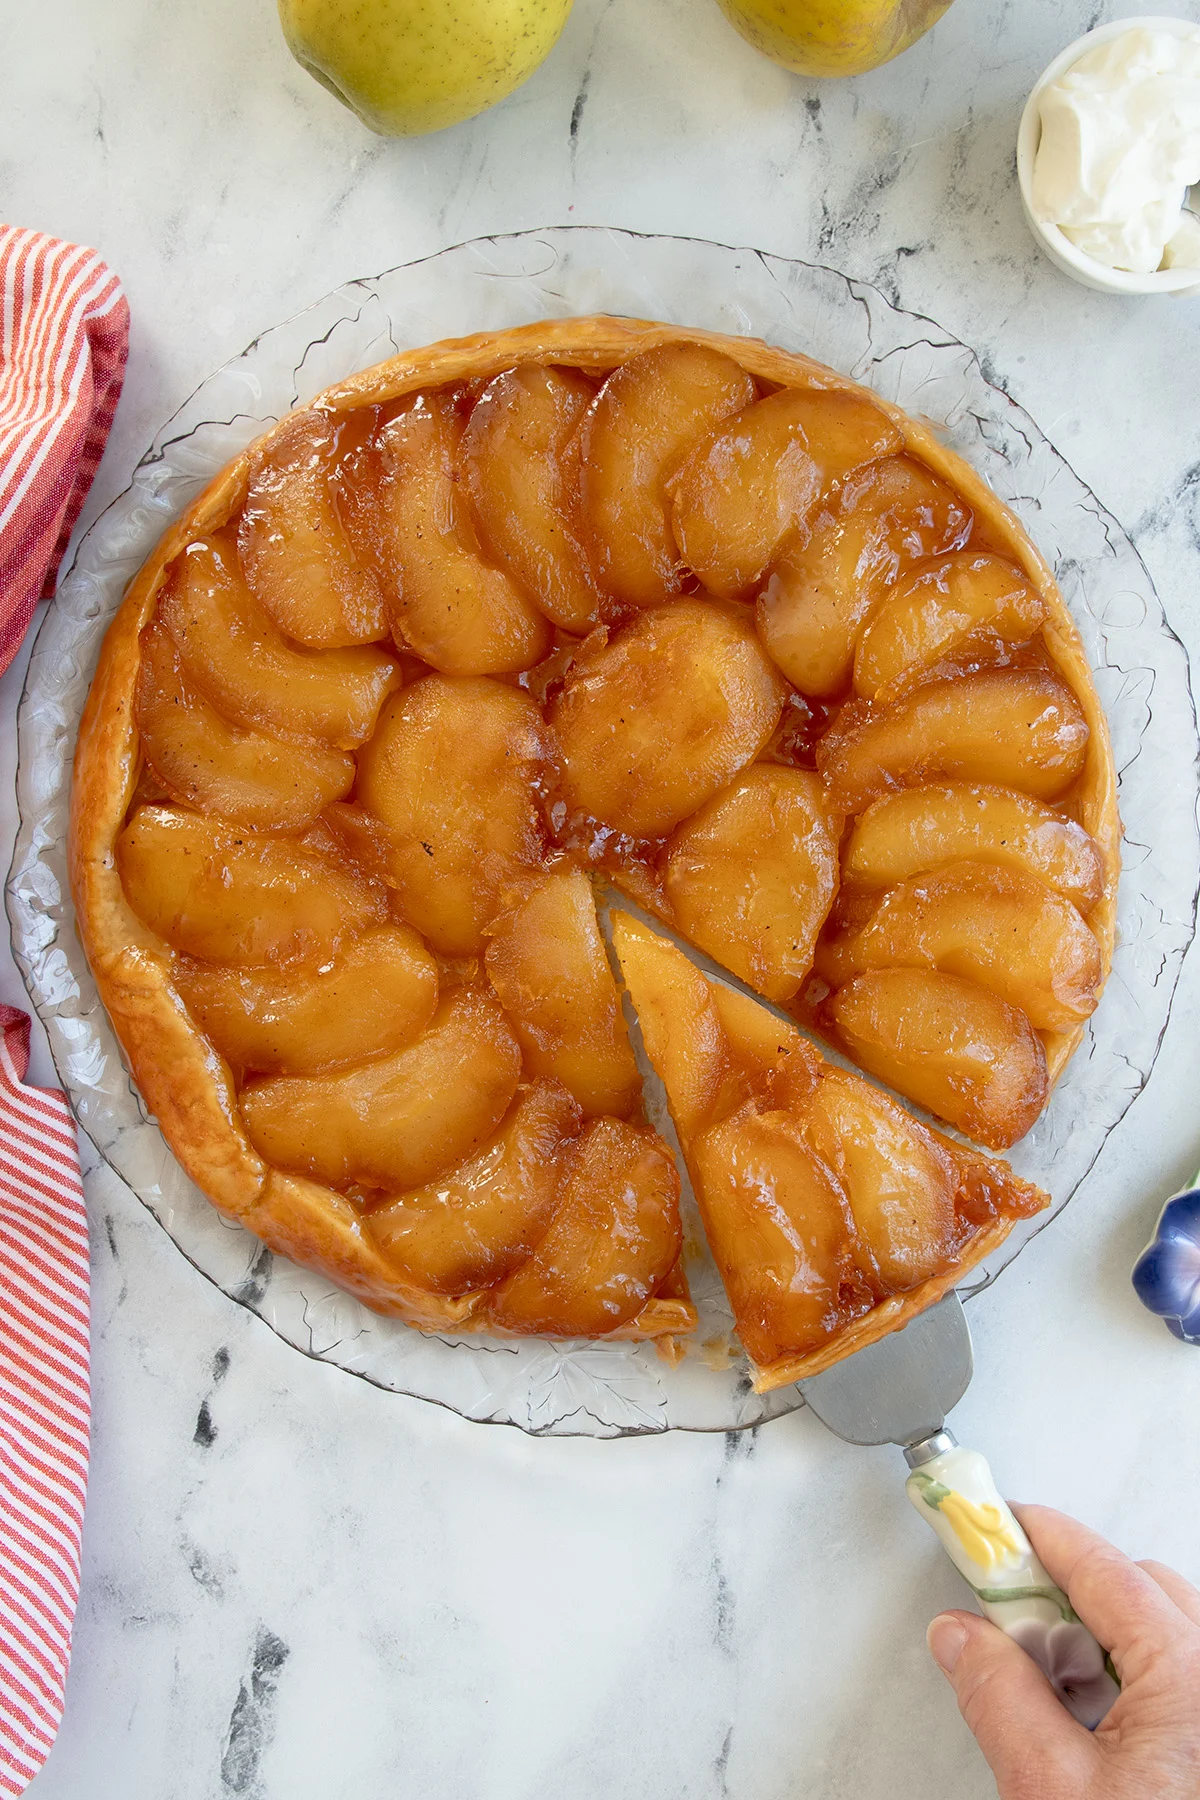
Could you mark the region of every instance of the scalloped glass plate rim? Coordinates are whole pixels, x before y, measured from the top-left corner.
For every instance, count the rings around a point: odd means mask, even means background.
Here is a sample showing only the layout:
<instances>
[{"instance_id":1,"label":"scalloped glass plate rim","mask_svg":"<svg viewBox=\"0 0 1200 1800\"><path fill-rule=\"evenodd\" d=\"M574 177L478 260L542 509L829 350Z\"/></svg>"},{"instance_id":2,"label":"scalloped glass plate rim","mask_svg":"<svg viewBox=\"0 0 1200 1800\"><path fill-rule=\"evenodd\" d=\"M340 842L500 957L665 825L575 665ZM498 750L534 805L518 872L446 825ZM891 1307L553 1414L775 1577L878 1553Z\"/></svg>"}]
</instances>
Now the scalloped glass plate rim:
<instances>
[{"instance_id":1,"label":"scalloped glass plate rim","mask_svg":"<svg viewBox=\"0 0 1200 1800\"><path fill-rule=\"evenodd\" d=\"M439 305L454 307L464 286L475 296L481 314L491 309L502 279L529 288L554 273L557 285L540 289L542 305L505 309L505 325L545 315L605 311L634 314L640 309L612 301L649 290L660 304L640 315L711 324L718 329L743 329L810 353L867 380L886 391L890 382L904 392L890 393L911 411L927 411L913 402L909 387L936 403L938 384L957 378L966 389L960 407L941 419L935 403L928 408L943 435L958 447L969 438L973 463L995 463L984 471L1022 518L1036 540L1046 522L1044 500L1056 481L1068 484L1071 505L1081 509L1104 540L1095 550L1101 566L1122 575L1122 585L1108 584L1105 619L1093 617L1089 595L1083 619L1077 603L1072 608L1088 643L1105 646L1096 677L1113 675L1116 703L1101 691L1114 720L1114 740L1122 735L1126 706L1143 705L1146 722L1130 735L1130 752L1123 773L1122 800L1133 793L1137 812L1148 803L1141 774L1132 790L1128 773L1139 762L1148 734L1180 733L1190 756L1193 783L1192 804L1177 804L1169 838L1177 849L1161 875L1181 917L1171 919L1168 907L1157 907L1163 941L1150 944L1150 958L1159 957L1159 970L1150 985L1153 1018L1145 1021L1151 1041L1144 1070L1125 1058L1134 1078L1113 1102L1115 1110L1050 1210L1011 1238L1005 1248L962 1290L966 1296L986 1286L1062 1209L1084 1179L1152 1072L1154 1056L1169 1014L1180 961L1194 928L1197 861L1194 791L1197 754L1195 714L1188 685L1186 655L1163 615L1147 572L1121 528L1007 392L984 375L977 355L928 317L901 309L871 285L820 265L773 256L754 248L722 245L704 240L582 226L563 226L476 239L342 285L257 336L245 350L205 379L166 423L136 467L130 485L101 513L79 544L72 567L39 630L20 707L21 757L17 774L21 821L7 893L15 950L33 1000L49 1032L55 1061L81 1123L105 1160L133 1188L195 1268L307 1356L333 1363L385 1390L412 1393L481 1422L511 1424L535 1435L635 1435L667 1429L728 1430L756 1424L802 1404L797 1390L759 1398L750 1393L743 1369L719 1369L720 1352L713 1352L711 1370L690 1356L678 1372L652 1365L653 1347L615 1344L550 1346L476 1339L434 1340L461 1370L460 1351L470 1351L473 1365L520 1364L521 1404L493 1393L490 1379L484 1381L481 1395L460 1382L453 1392L430 1392L430 1386L446 1388L445 1367L437 1378L391 1377L379 1367L356 1367L350 1349L364 1333L402 1332L404 1342L420 1336L365 1312L322 1279L271 1256L201 1201L199 1251L186 1240L197 1219L177 1217L181 1181L195 1195L146 1115L128 1079L113 1086L112 1106L129 1102L139 1110L137 1156L115 1154L95 1107L100 1090L79 1080L80 1052L113 1083L111 1034L93 996L92 1022L73 1000L86 998L87 971L71 968L68 902L56 872L61 865L66 742L61 731L49 745L60 754L57 788L48 789L34 777L43 771L32 753L38 725L37 708L63 686L57 662L52 677L44 667L72 605L81 602L73 643L86 643L92 660L110 613L123 559L109 559L104 604L90 614L86 607L87 582L104 582L106 537L112 538L122 520L134 520L132 542L139 562L160 533L179 498L171 486L198 489L204 473L175 467L188 444L195 448L202 431L225 432L223 460L289 406L400 346L396 313L407 305L419 318L420 284L445 277ZM267 385L272 403L281 398L284 363L265 374L257 367L325 312L335 314L324 333L313 330L291 366L291 393L275 411L234 412L218 420L196 418L187 430L172 434L172 428L195 411L201 398L224 383L246 382L260 403ZM817 328L853 339L855 326L866 320L866 343L851 367L807 336L797 342L796 305L809 309L806 330ZM339 331L351 338L374 302L378 302L378 330L373 353L321 364ZM688 257L695 264L719 265L728 285L696 302L697 283L692 282L680 299L663 304L663 293L679 293L685 284L677 280ZM1097 1058L1097 1034L1090 1031L1056 1092L1061 1114L1064 1098ZM1042 494L1006 492L1005 473L1015 467L1030 473L1039 457L1049 472ZM1081 581L1080 545L1051 545L1041 544L1067 589L1069 577ZM1138 960L1123 942L1114 967L1137 1014ZM1147 702L1159 679L1175 681L1174 721L1157 718ZM237 1278L213 1265L228 1261L221 1238L232 1232L250 1245ZM1155 893L1142 894L1149 876L1142 875L1137 885L1136 942L1155 909ZM402 333L406 347L493 326L490 321L451 332ZM713 1292L712 1268L699 1274L708 1297L701 1303L718 1319L724 1300ZM1153 643L1159 655L1146 666L1120 661L1120 649L1149 651ZM75 667L73 695L80 707L90 679L90 667ZM531 267L524 252L536 246L550 255L545 268ZM909 371L905 386L905 357L923 355L926 363L943 367ZM571 283L576 294L584 289L586 304L558 305ZM1140 869L1150 866L1157 851L1141 844ZM880 356L873 331L895 339ZM1032 1152L1028 1138L1013 1157L1018 1164ZM697 1398L696 1375L714 1389ZM147 1161L146 1147L155 1139L161 1153ZM366 1320L357 1333L352 1330L354 1309ZM380 290L389 285L399 291L388 303ZM571 262L575 250L590 252L585 262ZM1006 426L1012 431L1011 458L1005 448ZM760 276L766 280L760 291L746 292ZM1123 905L1133 887L1126 880L1121 888ZM1112 1052L1106 1052L1105 1068L1111 1081ZM1118 640L1110 662L1109 632ZM596 1401L605 1416L592 1412L589 1400ZM590 1427L577 1424L581 1412L590 1419ZM67 709L61 723L77 724ZM738 259L753 259L747 274ZM982 408L971 409L971 389ZM952 376L945 362L946 355L956 365ZM317 378L307 379L310 361ZM239 435L242 422L254 428ZM906 326L922 327L914 337ZM361 300L357 312L345 307ZM1097 1020L1105 1023L1104 1005Z\"/></svg>"}]
</instances>

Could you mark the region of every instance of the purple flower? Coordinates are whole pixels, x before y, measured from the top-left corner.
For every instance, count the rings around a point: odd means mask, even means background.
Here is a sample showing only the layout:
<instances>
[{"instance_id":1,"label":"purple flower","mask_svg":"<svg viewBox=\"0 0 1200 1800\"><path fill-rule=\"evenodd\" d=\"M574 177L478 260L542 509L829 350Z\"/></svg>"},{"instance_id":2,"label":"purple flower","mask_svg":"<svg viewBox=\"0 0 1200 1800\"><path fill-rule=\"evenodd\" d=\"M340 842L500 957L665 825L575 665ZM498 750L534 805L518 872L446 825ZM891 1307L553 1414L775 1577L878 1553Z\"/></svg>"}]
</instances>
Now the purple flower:
<instances>
[{"instance_id":1,"label":"purple flower","mask_svg":"<svg viewBox=\"0 0 1200 1800\"><path fill-rule=\"evenodd\" d=\"M1090 1632L1080 1622L1059 1620L1052 1623L1029 1617L1006 1626L1007 1633L1041 1668L1074 1717L1089 1729L1095 1729L1110 1708L1119 1689L1108 1669L1104 1653Z\"/></svg>"},{"instance_id":2,"label":"purple flower","mask_svg":"<svg viewBox=\"0 0 1200 1800\"><path fill-rule=\"evenodd\" d=\"M1144 1306L1165 1319L1169 1329L1185 1342L1200 1343L1200 1188L1193 1188L1170 1199L1162 1211L1152 1242L1137 1260L1132 1275L1133 1286Z\"/></svg>"}]
</instances>

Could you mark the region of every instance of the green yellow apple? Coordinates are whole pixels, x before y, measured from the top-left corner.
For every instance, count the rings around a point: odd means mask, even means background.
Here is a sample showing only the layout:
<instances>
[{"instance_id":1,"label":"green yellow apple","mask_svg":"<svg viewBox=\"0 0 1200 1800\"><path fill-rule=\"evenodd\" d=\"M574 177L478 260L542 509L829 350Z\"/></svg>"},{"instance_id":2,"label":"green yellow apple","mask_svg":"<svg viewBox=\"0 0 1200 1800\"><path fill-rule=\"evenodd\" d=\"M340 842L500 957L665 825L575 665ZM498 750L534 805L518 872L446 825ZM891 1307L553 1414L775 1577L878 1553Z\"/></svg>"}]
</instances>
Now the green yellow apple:
<instances>
[{"instance_id":1,"label":"green yellow apple","mask_svg":"<svg viewBox=\"0 0 1200 1800\"><path fill-rule=\"evenodd\" d=\"M415 135L435 131L472 117L506 97L535 70L558 40L573 0L277 0L286 43L299 62L375 131L384 135Z\"/></svg>"},{"instance_id":2,"label":"green yellow apple","mask_svg":"<svg viewBox=\"0 0 1200 1800\"><path fill-rule=\"evenodd\" d=\"M951 0L718 0L719 5L742 36L773 60L798 73L826 77L850 76L871 70L897 56L925 33L947 9Z\"/></svg>"}]
</instances>

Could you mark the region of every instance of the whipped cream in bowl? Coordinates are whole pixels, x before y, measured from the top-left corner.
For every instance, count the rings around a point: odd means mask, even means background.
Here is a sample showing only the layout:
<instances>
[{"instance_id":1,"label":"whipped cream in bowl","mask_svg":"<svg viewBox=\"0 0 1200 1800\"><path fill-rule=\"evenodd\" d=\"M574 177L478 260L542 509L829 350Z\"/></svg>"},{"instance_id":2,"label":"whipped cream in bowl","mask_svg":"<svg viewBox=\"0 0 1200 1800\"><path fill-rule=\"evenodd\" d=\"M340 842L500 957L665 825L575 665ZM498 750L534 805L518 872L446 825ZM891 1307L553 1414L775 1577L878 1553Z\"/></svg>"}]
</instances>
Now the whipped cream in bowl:
<instances>
[{"instance_id":1,"label":"whipped cream in bowl","mask_svg":"<svg viewBox=\"0 0 1200 1800\"><path fill-rule=\"evenodd\" d=\"M1128 294L1200 294L1200 216L1190 208L1192 184L1200 181L1200 26L1185 18L1152 17L1121 20L1097 29L1067 47L1049 66L1029 97L1021 123L1017 157L1021 195L1030 228L1047 256L1070 277L1097 290Z\"/></svg>"}]
</instances>

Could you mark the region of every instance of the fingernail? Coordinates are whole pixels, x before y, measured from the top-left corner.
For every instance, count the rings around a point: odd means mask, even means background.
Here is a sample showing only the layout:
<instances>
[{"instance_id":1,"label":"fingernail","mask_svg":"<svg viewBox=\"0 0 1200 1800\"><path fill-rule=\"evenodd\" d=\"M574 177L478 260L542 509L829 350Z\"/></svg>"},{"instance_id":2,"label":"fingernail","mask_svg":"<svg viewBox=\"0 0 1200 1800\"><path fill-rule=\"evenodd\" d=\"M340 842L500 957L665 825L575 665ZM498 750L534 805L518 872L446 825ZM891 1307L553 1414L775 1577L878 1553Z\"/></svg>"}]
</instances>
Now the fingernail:
<instances>
[{"instance_id":1,"label":"fingernail","mask_svg":"<svg viewBox=\"0 0 1200 1800\"><path fill-rule=\"evenodd\" d=\"M956 1663L966 1642L967 1631L960 1621L948 1615L938 1615L930 1624L927 1631L927 1644L934 1659L947 1676L952 1675Z\"/></svg>"}]
</instances>

